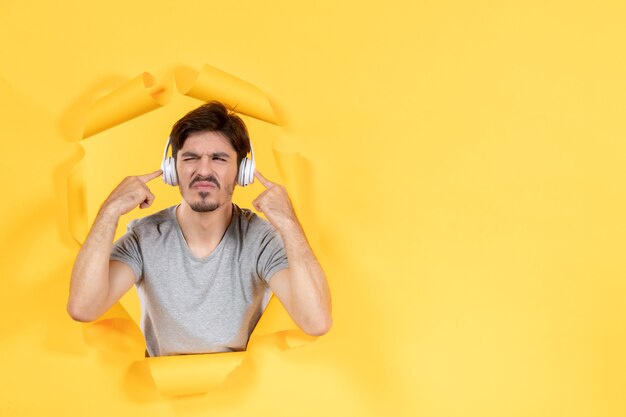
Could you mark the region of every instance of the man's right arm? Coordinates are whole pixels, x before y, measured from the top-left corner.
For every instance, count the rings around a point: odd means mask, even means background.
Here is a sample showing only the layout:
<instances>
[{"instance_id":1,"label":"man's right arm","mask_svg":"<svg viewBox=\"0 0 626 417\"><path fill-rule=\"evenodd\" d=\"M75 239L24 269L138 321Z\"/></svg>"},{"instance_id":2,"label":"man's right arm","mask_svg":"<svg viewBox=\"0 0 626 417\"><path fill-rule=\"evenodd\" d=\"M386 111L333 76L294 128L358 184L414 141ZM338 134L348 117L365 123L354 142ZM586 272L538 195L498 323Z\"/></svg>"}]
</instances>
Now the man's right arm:
<instances>
[{"instance_id":1,"label":"man's right arm","mask_svg":"<svg viewBox=\"0 0 626 417\"><path fill-rule=\"evenodd\" d=\"M154 196L147 187L146 183L160 175L162 171L158 170L150 174L126 178L111 194L102 206L86 239L78 254L72 271L67 311L74 320L85 322L96 320L126 293L134 285L135 277L133 270L127 265L118 261L110 261L114 238L119 218L136 207L145 208L151 206Z\"/></svg>"}]
</instances>

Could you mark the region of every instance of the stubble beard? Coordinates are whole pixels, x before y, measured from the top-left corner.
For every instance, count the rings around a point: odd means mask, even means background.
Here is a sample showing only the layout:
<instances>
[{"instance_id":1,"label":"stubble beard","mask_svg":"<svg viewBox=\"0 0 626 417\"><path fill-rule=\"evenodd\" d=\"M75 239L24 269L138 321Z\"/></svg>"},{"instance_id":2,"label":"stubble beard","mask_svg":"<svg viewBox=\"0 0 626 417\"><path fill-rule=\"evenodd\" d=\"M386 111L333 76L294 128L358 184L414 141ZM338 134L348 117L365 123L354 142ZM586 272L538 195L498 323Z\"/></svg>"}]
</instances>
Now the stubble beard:
<instances>
[{"instance_id":1,"label":"stubble beard","mask_svg":"<svg viewBox=\"0 0 626 417\"><path fill-rule=\"evenodd\" d=\"M189 203L189 207L195 212L203 213L212 212L218 209L222 205L217 199L206 201L210 194L209 192L201 191L199 195L201 199L200 201L196 201ZM232 195L234 191L234 183L232 184L227 184L224 189L226 192L228 197L227 200L232 200Z\"/></svg>"},{"instance_id":2,"label":"stubble beard","mask_svg":"<svg viewBox=\"0 0 626 417\"><path fill-rule=\"evenodd\" d=\"M204 201L204 196L202 201L198 201L191 204L190 203L190 208L195 212L203 213L215 211L216 209L220 207L220 204L216 201L209 201L211 202ZM202 194L206 194L201 192L201 196L202 198Z\"/></svg>"}]
</instances>

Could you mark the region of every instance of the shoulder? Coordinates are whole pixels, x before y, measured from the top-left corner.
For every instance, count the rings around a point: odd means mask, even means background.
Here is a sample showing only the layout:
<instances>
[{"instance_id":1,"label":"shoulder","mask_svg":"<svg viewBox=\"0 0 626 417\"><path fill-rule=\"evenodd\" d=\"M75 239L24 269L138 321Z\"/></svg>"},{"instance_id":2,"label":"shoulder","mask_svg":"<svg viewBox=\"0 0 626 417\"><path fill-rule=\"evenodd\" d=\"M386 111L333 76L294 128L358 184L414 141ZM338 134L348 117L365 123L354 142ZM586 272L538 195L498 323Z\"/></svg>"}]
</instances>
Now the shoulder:
<instances>
[{"instance_id":1,"label":"shoulder","mask_svg":"<svg viewBox=\"0 0 626 417\"><path fill-rule=\"evenodd\" d=\"M233 205L233 224L242 236L248 238L262 238L268 235L274 235L276 232L273 226L269 222L250 210L245 208L241 208L234 204Z\"/></svg>"}]
</instances>

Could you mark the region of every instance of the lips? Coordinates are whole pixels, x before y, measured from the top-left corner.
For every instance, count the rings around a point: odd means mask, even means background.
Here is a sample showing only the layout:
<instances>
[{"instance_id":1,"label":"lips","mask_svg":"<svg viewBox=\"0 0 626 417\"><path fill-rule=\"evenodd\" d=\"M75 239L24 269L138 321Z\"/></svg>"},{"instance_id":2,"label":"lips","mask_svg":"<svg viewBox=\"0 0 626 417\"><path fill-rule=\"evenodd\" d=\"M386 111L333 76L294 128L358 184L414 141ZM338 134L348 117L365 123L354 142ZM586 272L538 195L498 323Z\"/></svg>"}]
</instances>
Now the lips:
<instances>
[{"instance_id":1,"label":"lips","mask_svg":"<svg viewBox=\"0 0 626 417\"><path fill-rule=\"evenodd\" d=\"M193 188L201 190L207 190L216 189L218 188L214 183L206 181L197 181L192 185L192 189Z\"/></svg>"},{"instance_id":2,"label":"lips","mask_svg":"<svg viewBox=\"0 0 626 417\"><path fill-rule=\"evenodd\" d=\"M220 187L218 182L215 178L211 177L195 177L190 183L190 188L203 189L209 190L210 189L219 189Z\"/></svg>"}]
</instances>

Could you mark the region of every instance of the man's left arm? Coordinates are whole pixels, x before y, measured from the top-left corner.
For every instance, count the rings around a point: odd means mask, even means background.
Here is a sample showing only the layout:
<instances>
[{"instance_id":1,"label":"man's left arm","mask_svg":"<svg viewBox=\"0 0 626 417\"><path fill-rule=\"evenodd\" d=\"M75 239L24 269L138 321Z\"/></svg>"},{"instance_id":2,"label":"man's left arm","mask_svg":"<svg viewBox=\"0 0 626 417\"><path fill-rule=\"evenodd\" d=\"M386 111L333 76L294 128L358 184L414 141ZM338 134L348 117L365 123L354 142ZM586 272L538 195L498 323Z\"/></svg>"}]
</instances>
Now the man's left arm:
<instances>
[{"instance_id":1,"label":"man's left arm","mask_svg":"<svg viewBox=\"0 0 626 417\"><path fill-rule=\"evenodd\" d=\"M267 189L252 202L254 207L265 215L267 219L279 233L283 241L288 260L289 267L274 274L268 285L281 302L296 324L307 334L318 336L327 333L332 325L330 293L323 269L317 260L307 240L304 232L295 214L292 204L284 187L268 180L256 171L255 176Z\"/></svg>"}]
</instances>

